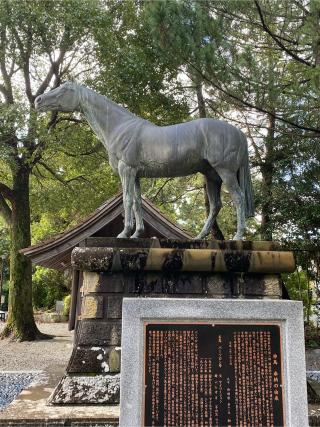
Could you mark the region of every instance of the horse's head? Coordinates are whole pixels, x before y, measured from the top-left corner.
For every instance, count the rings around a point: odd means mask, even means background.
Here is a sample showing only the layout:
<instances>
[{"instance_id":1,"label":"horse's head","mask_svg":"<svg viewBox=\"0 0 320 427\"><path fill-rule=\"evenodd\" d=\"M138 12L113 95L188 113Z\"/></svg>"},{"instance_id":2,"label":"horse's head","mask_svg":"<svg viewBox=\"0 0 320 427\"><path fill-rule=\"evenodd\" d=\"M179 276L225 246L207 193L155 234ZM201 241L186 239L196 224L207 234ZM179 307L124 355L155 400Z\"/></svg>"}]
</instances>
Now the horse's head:
<instances>
[{"instance_id":1,"label":"horse's head","mask_svg":"<svg viewBox=\"0 0 320 427\"><path fill-rule=\"evenodd\" d=\"M35 106L36 110L41 111L54 111L71 112L79 109L80 104L79 87L78 85L72 82L67 82L56 88L52 90L45 94L38 96L35 100Z\"/></svg>"}]
</instances>

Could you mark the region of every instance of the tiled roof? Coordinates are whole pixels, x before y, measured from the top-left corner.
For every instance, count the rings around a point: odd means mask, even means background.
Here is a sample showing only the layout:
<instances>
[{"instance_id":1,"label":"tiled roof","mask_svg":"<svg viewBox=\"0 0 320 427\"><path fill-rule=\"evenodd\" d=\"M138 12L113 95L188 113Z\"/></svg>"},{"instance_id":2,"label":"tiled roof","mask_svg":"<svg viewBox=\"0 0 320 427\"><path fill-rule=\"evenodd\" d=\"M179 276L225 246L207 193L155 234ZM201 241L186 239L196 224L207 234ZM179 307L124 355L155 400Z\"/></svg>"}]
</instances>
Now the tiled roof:
<instances>
[{"instance_id":1,"label":"tiled roof","mask_svg":"<svg viewBox=\"0 0 320 427\"><path fill-rule=\"evenodd\" d=\"M42 265L50 268L63 269L70 266L70 256L72 249L85 239L98 234L101 229L106 227L113 222L117 221L122 223L123 212L124 212L121 192L105 202L90 215L73 227L49 239L42 242L23 249L20 252L30 258L34 264ZM170 220L146 198L142 196L142 205L143 217L146 227L153 231L157 237L180 239L190 239L192 236ZM116 237L112 234L110 237ZM151 235L146 237L152 237Z\"/></svg>"}]
</instances>

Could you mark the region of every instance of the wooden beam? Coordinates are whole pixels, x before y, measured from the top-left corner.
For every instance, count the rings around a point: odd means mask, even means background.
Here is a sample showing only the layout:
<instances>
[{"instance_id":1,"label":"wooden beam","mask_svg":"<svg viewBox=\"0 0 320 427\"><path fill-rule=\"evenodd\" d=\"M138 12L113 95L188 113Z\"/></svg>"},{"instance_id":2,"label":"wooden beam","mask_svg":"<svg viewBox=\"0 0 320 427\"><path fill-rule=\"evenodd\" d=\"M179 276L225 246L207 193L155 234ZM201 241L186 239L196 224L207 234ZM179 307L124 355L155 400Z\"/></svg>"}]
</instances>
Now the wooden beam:
<instances>
[{"instance_id":1,"label":"wooden beam","mask_svg":"<svg viewBox=\"0 0 320 427\"><path fill-rule=\"evenodd\" d=\"M77 303L78 292L79 284L79 270L73 269L72 274L72 279L71 300L69 316L68 329L70 331L74 330L75 326L76 319Z\"/></svg>"}]
</instances>

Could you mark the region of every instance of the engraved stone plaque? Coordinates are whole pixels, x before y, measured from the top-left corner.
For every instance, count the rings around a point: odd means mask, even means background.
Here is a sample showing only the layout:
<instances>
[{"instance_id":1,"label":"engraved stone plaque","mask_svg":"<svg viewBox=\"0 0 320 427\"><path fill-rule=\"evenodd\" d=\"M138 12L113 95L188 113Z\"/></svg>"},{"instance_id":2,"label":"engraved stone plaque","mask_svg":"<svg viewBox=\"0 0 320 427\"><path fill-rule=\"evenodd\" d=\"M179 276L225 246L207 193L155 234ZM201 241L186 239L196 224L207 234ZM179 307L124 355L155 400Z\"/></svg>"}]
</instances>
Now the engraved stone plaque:
<instances>
[{"instance_id":1,"label":"engraved stone plaque","mask_svg":"<svg viewBox=\"0 0 320 427\"><path fill-rule=\"evenodd\" d=\"M253 323L162 323L145 323L145 350L144 381L145 389L143 426L243 426L247 425L262 426L284 426L284 391L281 346L281 330L279 324Z\"/></svg>"}]
</instances>

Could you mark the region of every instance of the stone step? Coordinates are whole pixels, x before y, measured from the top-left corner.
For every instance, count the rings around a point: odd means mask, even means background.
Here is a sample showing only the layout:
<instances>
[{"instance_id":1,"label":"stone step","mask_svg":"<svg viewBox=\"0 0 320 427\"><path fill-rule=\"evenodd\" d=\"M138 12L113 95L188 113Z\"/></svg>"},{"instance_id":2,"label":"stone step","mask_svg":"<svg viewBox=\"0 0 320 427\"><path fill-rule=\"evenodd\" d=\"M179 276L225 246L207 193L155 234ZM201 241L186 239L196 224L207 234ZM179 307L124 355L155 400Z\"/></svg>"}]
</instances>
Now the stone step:
<instances>
[{"instance_id":1,"label":"stone step","mask_svg":"<svg viewBox=\"0 0 320 427\"><path fill-rule=\"evenodd\" d=\"M85 419L81 420L79 419L75 420L69 419L61 420L63 419L27 419L15 420L10 419L6 420L0 420L0 426L3 427L113 427L118 426L118 421L112 420L93 420Z\"/></svg>"}]
</instances>

